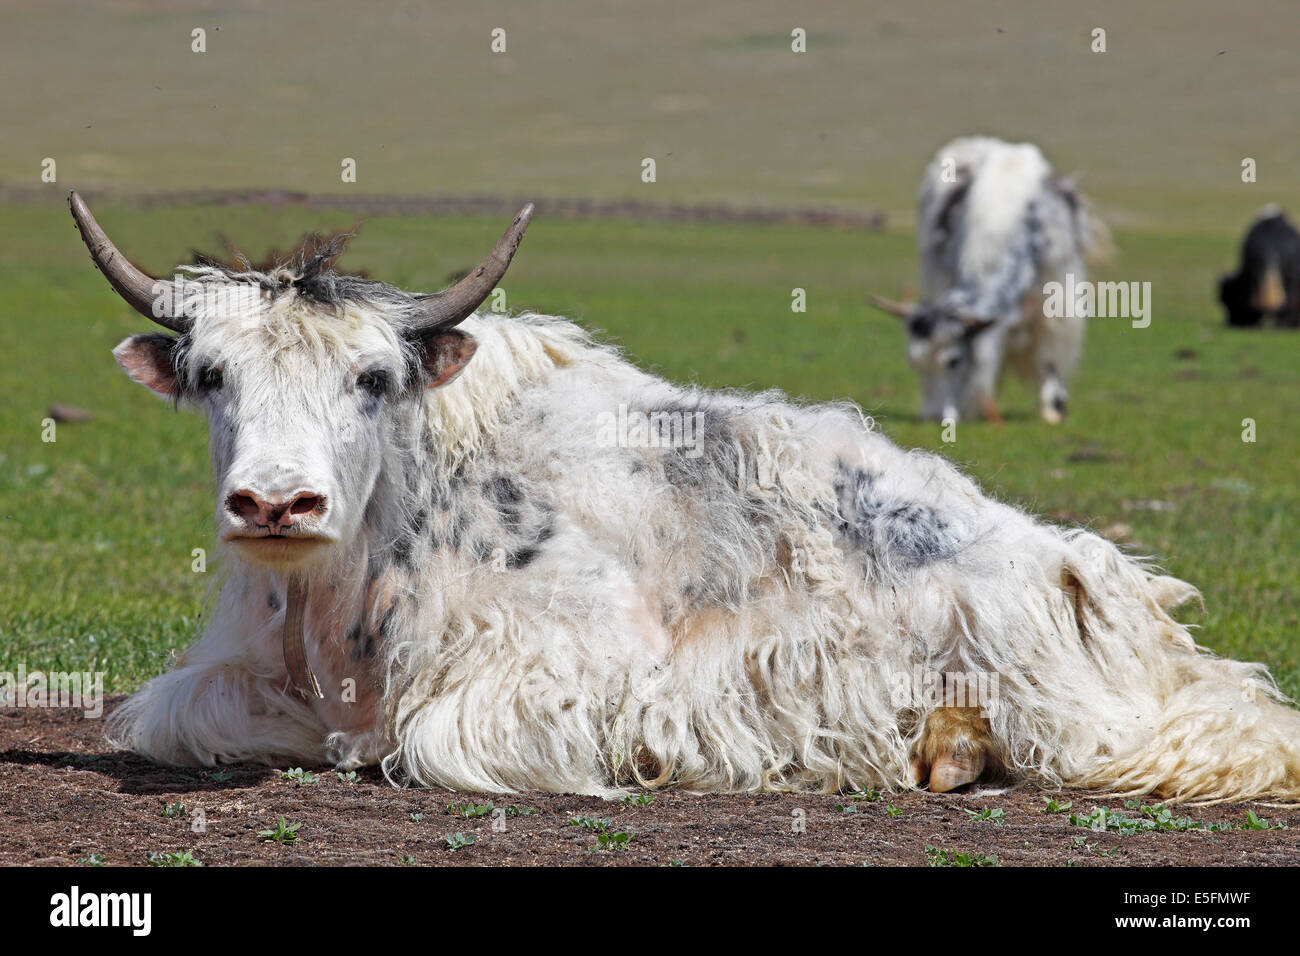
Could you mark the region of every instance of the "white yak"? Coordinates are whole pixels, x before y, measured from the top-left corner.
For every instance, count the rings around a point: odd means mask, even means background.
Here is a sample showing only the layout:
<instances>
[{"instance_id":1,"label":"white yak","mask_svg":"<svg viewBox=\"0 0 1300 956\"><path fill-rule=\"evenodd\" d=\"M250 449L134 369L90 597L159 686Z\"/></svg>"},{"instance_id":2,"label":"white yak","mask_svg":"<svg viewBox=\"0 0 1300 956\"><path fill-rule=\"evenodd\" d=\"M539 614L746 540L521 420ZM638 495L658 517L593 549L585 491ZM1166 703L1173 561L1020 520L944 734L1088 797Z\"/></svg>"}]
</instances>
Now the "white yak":
<instances>
[{"instance_id":1,"label":"white yak","mask_svg":"<svg viewBox=\"0 0 1300 956\"><path fill-rule=\"evenodd\" d=\"M344 769L379 762L392 780L487 793L534 789L609 795L631 785L709 791L953 788L978 781L1018 781L1202 800L1300 796L1300 714L1282 702L1264 668L1205 652L1168 610L1197 594L1189 584L1155 573L1088 531L1056 529L991 498L940 456L902 450L876 431L854 405L802 405L774 392L744 395L677 386L640 370L566 319L473 313L504 273L529 217L526 208L482 265L450 290L428 297L331 271L337 245L263 274L197 267L158 283L126 261L73 193L72 211L97 264L125 300L174 333L128 337L114 353L131 378L208 416L225 580L198 641L110 715L112 739L161 763L210 765L225 761L331 762Z\"/></svg>"}]
</instances>

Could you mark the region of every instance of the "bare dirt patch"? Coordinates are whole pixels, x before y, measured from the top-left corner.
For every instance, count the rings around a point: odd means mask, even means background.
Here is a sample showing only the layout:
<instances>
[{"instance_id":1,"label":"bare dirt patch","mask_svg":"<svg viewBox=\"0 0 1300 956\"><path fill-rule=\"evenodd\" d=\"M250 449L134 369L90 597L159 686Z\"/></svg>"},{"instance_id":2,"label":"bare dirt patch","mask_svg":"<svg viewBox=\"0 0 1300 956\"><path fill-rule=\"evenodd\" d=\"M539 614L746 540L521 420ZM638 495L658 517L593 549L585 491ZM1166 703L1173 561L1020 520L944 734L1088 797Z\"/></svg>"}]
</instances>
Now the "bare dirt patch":
<instances>
[{"instance_id":1,"label":"bare dirt patch","mask_svg":"<svg viewBox=\"0 0 1300 956\"><path fill-rule=\"evenodd\" d=\"M1031 789L941 796L922 793L884 794L875 799L838 795L695 796L660 791L644 806L579 796L528 793L504 797L391 787L374 768L359 772L355 782L343 781L331 768L306 768L316 782L296 782L267 767L240 766L206 770L167 769L110 748L103 739L103 723L70 710L0 709L0 865L73 865L96 856L107 865L146 865L150 854L187 852L204 865L318 864L593 865L925 865L939 850L968 861L996 856L1000 865L1300 865L1300 811L1240 805L1172 809L1174 816L1205 826L1243 824L1250 809L1278 829L1099 831L1070 823L1071 814L1088 816L1101 806L1135 820L1156 820L1121 800L1069 792L1049 795L1074 806L1062 813L1045 813L1044 793ZM258 836L281 819L302 825L292 843L267 842ZM490 799L493 806L469 817L448 811L448 804L484 808ZM458 833L475 840L459 849L449 848L447 837ZM601 827L616 847L630 833L622 848L598 849ZM198 833L191 827L201 809L206 829ZM971 815L985 809L1001 823ZM588 817L587 826L570 824L575 817Z\"/></svg>"}]
</instances>

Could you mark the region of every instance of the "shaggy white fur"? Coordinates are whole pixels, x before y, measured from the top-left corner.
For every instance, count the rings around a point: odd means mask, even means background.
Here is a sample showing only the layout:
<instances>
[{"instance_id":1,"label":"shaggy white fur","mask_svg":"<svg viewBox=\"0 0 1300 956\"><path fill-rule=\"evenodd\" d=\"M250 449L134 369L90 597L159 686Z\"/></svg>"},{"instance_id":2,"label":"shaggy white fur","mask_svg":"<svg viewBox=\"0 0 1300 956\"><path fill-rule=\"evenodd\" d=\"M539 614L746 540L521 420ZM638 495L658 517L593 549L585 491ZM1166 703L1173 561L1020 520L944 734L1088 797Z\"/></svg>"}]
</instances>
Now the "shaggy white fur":
<instances>
[{"instance_id":1,"label":"shaggy white fur","mask_svg":"<svg viewBox=\"0 0 1300 956\"><path fill-rule=\"evenodd\" d=\"M909 758L947 675L988 676L982 699L1000 760L1014 779L1201 800L1300 796L1300 714L1284 705L1262 667L1215 658L1167 613L1196 590L1141 565L1095 534L1052 528L990 498L939 456L899 450L851 405L801 406L774 392L748 396L677 387L640 371L567 320L530 315L472 317L461 326L480 346L461 377L428 393L410 381L400 306L382 296L331 310L285 296L258 312L201 315L177 359L183 379L224 367L223 387L193 398L209 410L217 479L253 451L243 427L250 415L284 419L324 442L347 421L370 437L328 450L346 521L335 544L309 568L308 649L327 699L309 702L288 691L280 646L285 584L280 571L227 555L226 576L205 631L176 668L150 682L110 717L114 739L164 763L331 760L344 768L380 761L392 779L478 792L536 789L609 795L630 784L717 791L909 787ZM599 423L620 408L697 416L697 447L610 441ZM350 374L380 360L401 380L377 414L346 397Z\"/></svg>"}]
</instances>

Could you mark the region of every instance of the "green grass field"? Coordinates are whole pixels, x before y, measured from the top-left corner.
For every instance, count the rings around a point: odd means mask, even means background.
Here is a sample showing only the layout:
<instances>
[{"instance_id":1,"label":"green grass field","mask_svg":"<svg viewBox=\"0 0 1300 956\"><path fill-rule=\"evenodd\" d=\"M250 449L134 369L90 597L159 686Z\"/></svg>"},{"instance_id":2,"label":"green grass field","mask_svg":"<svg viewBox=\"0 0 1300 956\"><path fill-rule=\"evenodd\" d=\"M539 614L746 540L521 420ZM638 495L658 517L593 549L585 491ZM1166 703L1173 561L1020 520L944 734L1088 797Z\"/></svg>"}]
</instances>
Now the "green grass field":
<instances>
[{"instance_id":1,"label":"green grass field","mask_svg":"<svg viewBox=\"0 0 1300 956\"><path fill-rule=\"evenodd\" d=\"M350 225L348 216L236 206L150 209L104 201L111 193L270 187L320 194L505 195L887 210L892 228L883 234L793 228L536 220L507 284L512 306L569 315L622 344L636 361L671 378L721 386L779 387L809 399L854 398L902 445L938 449L977 476L991 493L1062 521L1131 529L1126 545L1203 588L1207 612L1187 611L1210 648L1271 663L1289 693L1300 691L1300 436L1300 334L1226 332L1212 300L1215 278L1231 265L1244 224L1267 201L1300 209L1300 154L1290 119L1298 86L1290 1L1149 0L1051 4L997 0L870 5L838 0L709 3L496 0L472 4L302 2L113 0L15 0L0 8L0 189L47 190L46 200L0 206L0 669L100 669L120 691L157 672L194 633L211 574L191 571L192 549L211 547L212 496L203 421L161 403L119 373L108 350L147 324L120 302L90 265L61 199L79 187L125 252L158 273L229 235L252 253L289 244L306 229ZM1030 391L1014 384L1003 393L1004 426L962 425L954 445L914 418L919 399L896 321L866 310L867 292L893 294L917 272L909 216L924 163L950 137L976 132L1036 141L1064 172L1077 172L1120 246L1104 277L1153 283L1154 322L1142 331L1119 319L1093 321L1068 423L1054 430L1036 422ZM368 221L347 262L406 288L440 288L448 274L476 262L504 222L378 216ZM55 443L42 442L42 420L51 401L90 408L94 422L59 426ZM792 288L807 289L808 313L790 312ZM507 30L508 52L491 53L490 30ZM658 160L657 182L640 182L642 158ZM790 51L791 28L807 30L807 53ZM1242 158L1258 161L1258 182L1241 182ZM342 158L357 159L357 182L341 182ZM44 159L57 160L57 182L40 182ZM1258 442L1241 441L1243 418L1255 419ZM1090 51L1095 28L1107 30L1107 52ZM191 51L194 28L206 29L207 52Z\"/></svg>"},{"instance_id":2,"label":"green grass field","mask_svg":"<svg viewBox=\"0 0 1300 956\"><path fill-rule=\"evenodd\" d=\"M536 220L506 283L512 306L568 315L622 345L637 362L675 380L719 386L777 386L811 400L853 398L897 443L939 450L975 475L990 493L1039 513L1102 530L1120 522L1132 528L1127 546L1204 589L1206 612L1186 611L1205 644L1219 652L1269 662L1290 694L1300 690L1297 577L1300 560L1300 445L1293 417L1300 406L1300 335L1227 332L1212 302L1211 282L1233 257L1230 238L1119 232L1119 255L1103 274L1153 282L1153 322L1136 330L1125 320L1093 320L1068 422L1055 430L1036 421L1031 391L1013 382L1003 393L1004 425L961 424L955 444L941 443L938 426L915 421L919 389L904 360L898 323L864 307L866 290L892 291L915 271L911 236L827 230ZM193 637L212 573L191 570L193 548L211 549L212 498L204 423L198 415L176 412L124 378L108 352L123 336L149 328L95 273L61 203L9 207L0 231L0 552L0 668L103 670L112 689L126 690L165 667L168 653ZM133 209L103 204L96 209L111 236L145 267L160 273L223 231L254 252L288 242L308 228L348 225L347 217L249 207ZM504 224L478 219L376 218L368 220L345 262L408 288L439 288L448 274L475 261ZM55 443L42 442L42 420L51 401L79 405L95 413L91 423L59 425ZM807 289L808 313L791 313L791 289ZM1257 443L1242 442L1244 418L1257 422Z\"/></svg>"}]
</instances>

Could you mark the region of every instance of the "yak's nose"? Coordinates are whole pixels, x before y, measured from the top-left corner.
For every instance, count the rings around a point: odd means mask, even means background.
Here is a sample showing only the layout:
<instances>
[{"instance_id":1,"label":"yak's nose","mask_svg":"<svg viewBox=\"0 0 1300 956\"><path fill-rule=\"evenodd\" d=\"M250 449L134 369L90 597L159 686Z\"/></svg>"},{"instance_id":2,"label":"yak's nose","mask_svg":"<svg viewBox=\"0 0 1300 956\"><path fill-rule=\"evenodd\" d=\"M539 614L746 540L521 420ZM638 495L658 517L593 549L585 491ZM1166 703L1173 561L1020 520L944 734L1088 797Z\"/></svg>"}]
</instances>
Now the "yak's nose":
<instances>
[{"instance_id":1,"label":"yak's nose","mask_svg":"<svg viewBox=\"0 0 1300 956\"><path fill-rule=\"evenodd\" d=\"M311 515L323 515L326 507L325 497L312 491L301 491L290 496L262 495L247 489L240 489L226 498L226 507L233 517L252 527L269 529L272 534L282 533Z\"/></svg>"}]
</instances>

